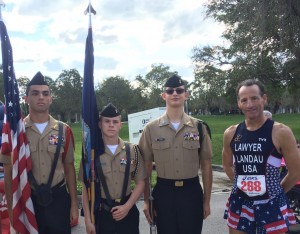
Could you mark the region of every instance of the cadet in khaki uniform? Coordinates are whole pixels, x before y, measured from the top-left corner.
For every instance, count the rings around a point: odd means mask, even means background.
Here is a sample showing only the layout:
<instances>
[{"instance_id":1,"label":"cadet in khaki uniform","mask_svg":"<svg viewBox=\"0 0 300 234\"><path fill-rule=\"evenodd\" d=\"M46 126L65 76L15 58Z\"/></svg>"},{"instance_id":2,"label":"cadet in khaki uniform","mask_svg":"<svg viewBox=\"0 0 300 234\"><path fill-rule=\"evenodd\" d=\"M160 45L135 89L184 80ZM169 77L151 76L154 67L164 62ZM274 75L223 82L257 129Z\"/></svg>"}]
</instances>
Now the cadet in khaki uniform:
<instances>
[{"instance_id":1,"label":"cadet in khaki uniform","mask_svg":"<svg viewBox=\"0 0 300 234\"><path fill-rule=\"evenodd\" d=\"M122 125L121 120L121 116L115 106L109 104L102 110L100 118L99 125L101 129L105 147L105 153L99 156L105 182L109 191L105 191L102 180L100 178L101 188L101 194L95 194L95 196L101 196L101 202L98 214L96 214L96 220L95 225L91 223L90 211L88 203L86 187L84 183L82 183L83 206L85 218L86 230L88 234L93 234L97 233L106 234L139 234L139 212L135 204L140 197L144 190L146 174L142 157L139 149L137 145L129 144L130 150L130 161L128 162L126 158L126 149L124 141L118 136ZM129 178L127 183L125 183L125 167L130 162L129 171ZM83 181L82 164L79 175L79 180ZM132 178L135 182L135 188L131 192L131 182ZM123 186L125 186L125 193L123 198L122 195ZM96 171L100 174L96 162Z\"/></svg>"},{"instance_id":2,"label":"cadet in khaki uniform","mask_svg":"<svg viewBox=\"0 0 300 234\"><path fill-rule=\"evenodd\" d=\"M201 234L203 219L207 218L210 214L210 202L212 182L212 172L211 161L212 155L211 140L206 125L201 124L203 134L201 137L198 130L198 120L184 113L184 103L188 98L188 93L185 88L183 80L177 75L173 75L167 80L162 97L166 102L167 109L165 114L159 118L147 124L141 137L139 145L143 153L148 176L152 171L152 162L155 162L155 166L157 173L157 183L153 191L154 202L154 206L157 217L157 228L159 234ZM149 214L149 193L148 180L146 180L145 195L144 212L149 223L153 222L152 221ZM199 181L198 170L202 169L203 191ZM202 141L201 148L199 140Z\"/></svg>"},{"instance_id":3,"label":"cadet in khaki uniform","mask_svg":"<svg viewBox=\"0 0 300 234\"><path fill-rule=\"evenodd\" d=\"M52 98L50 89L42 74L39 71L28 84L27 87L25 99L29 106L29 115L24 119L27 139L29 144L32 162L32 174L36 183L29 179L32 190L32 200L35 212L39 233L52 234L66 234L71 233L70 223L78 222L78 211L76 191L76 181L74 163L74 141L72 131L68 125L63 124L63 139L57 164L54 171L53 179L51 184L52 196L52 202L46 206L40 205L37 201L37 187L43 184L47 184L53 162L54 156L56 149L58 138L58 121L49 115L49 108L52 102ZM5 184L7 190L11 191L11 180L12 170L11 159L9 152L5 152L5 147L3 141L1 160L5 165ZM7 199L9 208L12 201L12 197L8 195Z\"/></svg>"}]
</instances>

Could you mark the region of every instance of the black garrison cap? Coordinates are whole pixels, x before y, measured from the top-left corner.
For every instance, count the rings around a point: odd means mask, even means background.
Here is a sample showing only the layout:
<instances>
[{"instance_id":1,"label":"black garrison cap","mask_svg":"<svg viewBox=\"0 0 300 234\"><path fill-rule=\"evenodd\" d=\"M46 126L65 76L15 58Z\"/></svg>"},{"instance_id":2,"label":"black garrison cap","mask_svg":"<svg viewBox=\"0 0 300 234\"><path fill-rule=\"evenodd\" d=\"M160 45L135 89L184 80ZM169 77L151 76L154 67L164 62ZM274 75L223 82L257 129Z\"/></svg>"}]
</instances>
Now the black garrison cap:
<instances>
[{"instance_id":1,"label":"black garrison cap","mask_svg":"<svg viewBox=\"0 0 300 234\"><path fill-rule=\"evenodd\" d=\"M181 77L176 74L173 75L169 78L168 79L164 85L164 87L171 87L173 88L178 87L184 85L185 85L185 83L181 78Z\"/></svg>"},{"instance_id":2,"label":"black garrison cap","mask_svg":"<svg viewBox=\"0 0 300 234\"><path fill-rule=\"evenodd\" d=\"M28 87L32 85L45 85L49 86L49 85L45 80L45 78L40 71L38 72L37 72L30 82L27 84L27 88Z\"/></svg>"},{"instance_id":3,"label":"black garrison cap","mask_svg":"<svg viewBox=\"0 0 300 234\"><path fill-rule=\"evenodd\" d=\"M108 117L110 118L115 117L120 115L120 113L115 106L111 103L110 103L104 107L100 114L101 117Z\"/></svg>"}]
</instances>

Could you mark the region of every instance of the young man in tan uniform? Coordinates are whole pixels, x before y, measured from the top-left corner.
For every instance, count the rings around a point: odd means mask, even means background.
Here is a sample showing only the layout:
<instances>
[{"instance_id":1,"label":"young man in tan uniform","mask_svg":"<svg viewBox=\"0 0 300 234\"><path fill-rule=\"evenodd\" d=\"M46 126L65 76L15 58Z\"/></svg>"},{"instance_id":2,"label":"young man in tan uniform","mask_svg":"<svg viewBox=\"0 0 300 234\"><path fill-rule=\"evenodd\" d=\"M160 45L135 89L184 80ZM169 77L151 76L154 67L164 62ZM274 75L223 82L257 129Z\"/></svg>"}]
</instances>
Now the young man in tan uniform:
<instances>
[{"instance_id":1,"label":"young man in tan uniform","mask_svg":"<svg viewBox=\"0 0 300 234\"><path fill-rule=\"evenodd\" d=\"M204 124L199 124L199 120L192 117L184 113L184 104L189 95L182 79L177 75L173 75L167 80L162 97L166 102L167 109L165 114L159 118L147 124L141 137L139 145L143 154L147 171L149 176L152 171L152 162L155 162L155 166L157 173L157 183L153 191L154 202L154 206L157 217L157 223L158 233L163 234L201 234L203 219L207 218L210 214L210 202L212 183L212 169L211 164L212 152L211 141L208 130ZM153 222L152 221L149 214L149 191L148 180L146 180L145 195L144 212L149 223ZM199 182L199 168L202 172L203 190ZM197 127L201 128L200 132Z\"/></svg>"},{"instance_id":2,"label":"young man in tan uniform","mask_svg":"<svg viewBox=\"0 0 300 234\"><path fill-rule=\"evenodd\" d=\"M78 218L78 211L76 189L76 181L74 163L74 141L71 128L67 125L63 123L63 130L62 143L57 164L54 171L53 179L51 184L52 196L52 202L46 206L39 204L37 196L37 188L42 184L47 184L55 154L59 135L59 128L58 121L53 118L49 113L49 108L52 102L52 98L50 89L42 74L39 71L28 84L26 92L25 100L29 107L29 115L24 119L26 132L30 149L32 164L32 174L36 183L29 179L30 185L32 189L32 197L39 233L52 234L66 234L71 233L70 223L76 222ZM6 188L11 192L11 177L12 173L11 156L2 151L1 160L5 165L5 171L7 180L5 180ZM8 204L12 202L12 197L7 197Z\"/></svg>"},{"instance_id":3,"label":"young man in tan uniform","mask_svg":"<svg viewBox=\"0 0 300 234\"><path fill-rule=\"evenodd\" d=\"M101 188L101 194L94 194L98 197L101 196L100 207L97 207L95 224L92 223L91 219L86 187L82 182L82 197L86 228L86 232L89 234L101 233L102 234L139 234L139 212L135 204L140 197L144 190L146 174L142 157L139 149L137 145L126 143L118 136L122 125L121 120L121 116L115 106L109 104L101 111L99 126L101 130L106 151L95 160L95 169L100 180ZM79 175L79 180L83 181L83 170L81 165ZM135 187L132 192L131 185L133 179L135 183ZM129 174L126 175L126 167L127 165ZM103 175L101 179L101 173L99 169L102 169ZM103 182L108 186L106 190ZM124 179L127 175L127 181Z\"/></svg>"}]
</instances>

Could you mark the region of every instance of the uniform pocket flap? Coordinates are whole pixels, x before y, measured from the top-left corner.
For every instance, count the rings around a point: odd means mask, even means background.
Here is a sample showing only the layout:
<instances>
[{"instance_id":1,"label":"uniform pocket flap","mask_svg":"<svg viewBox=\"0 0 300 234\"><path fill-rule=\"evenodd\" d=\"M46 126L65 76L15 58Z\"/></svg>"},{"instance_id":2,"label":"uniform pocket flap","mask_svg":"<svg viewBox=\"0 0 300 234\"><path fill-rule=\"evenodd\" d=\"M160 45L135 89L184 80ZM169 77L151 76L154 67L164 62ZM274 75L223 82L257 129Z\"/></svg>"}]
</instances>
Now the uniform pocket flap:
<instances>
[{"instance_id":1,"label":"uniform pocket flap","mask_svg":"<svg viewBox=\"0 0 300 234\"><path fill-rule=\"evenodd\" d=\"M37 150L37 149L36 145L33 145L29 144L30 152L36 152Z\"/></svg>"},{"instance_id":2,"label":"uniform pocket flap","mask_svg":"<svg viewBox=\"0 0 300 234\"><path fill-rule=\"evenodd\" d=\"M183 141L183 148L188 149L198 149L200 148L200 144L199 141Z\"/></svg>"},{"instance_id":3,"label":"uniform pocket flap","mask_svg":"<svg viewBox=\"0 0 300 234\"><path fill-rule=\"evenodd\" d=\"M49 145L48 148L48 152L50 152L54 154L55 154L57 146L55 145ZM60 152L61 153L63 153L64 149L63 151L63 147L61 147Z\"/></svg>"}]
</instances>

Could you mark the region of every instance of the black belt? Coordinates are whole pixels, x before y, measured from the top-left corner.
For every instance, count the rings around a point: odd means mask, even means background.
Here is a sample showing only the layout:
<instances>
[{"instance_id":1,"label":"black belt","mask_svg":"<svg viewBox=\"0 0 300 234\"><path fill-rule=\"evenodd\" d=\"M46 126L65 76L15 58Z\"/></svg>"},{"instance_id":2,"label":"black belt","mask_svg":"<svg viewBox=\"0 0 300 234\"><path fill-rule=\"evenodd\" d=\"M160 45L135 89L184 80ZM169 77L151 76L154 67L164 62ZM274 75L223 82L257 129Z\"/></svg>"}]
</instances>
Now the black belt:
<instances>
[{"instance_id":1,"label":"black belt","mask_svg":"<svg viewBox=\"0 0 300 234\"><path fill-rule=\"evenodd\" d=\"M197 177L186 179L168 179L157 177L157 184L162 185L170 186L175 187L183 187L188 185L199 184L199 178L197 175Z\"/></svg>"},{"instance_id":2,"label":"black belt","mask_svg":"<svg viewBox=\"0 0 300 234\"><path fill-rule=\"evenodd\" d=\"M65 184L65 180L64 179L61 181L56 185L52 187L51 188L52 192L54 192ZM36 190L32 189L32 194L35 195L35 191Z\"/></svg>"},{"instance_id":3,"label":"black belt","mask_svg":"<svg viewBox=\"0 0 300 234\"><path fill-rule=\"evenodd\" d=\"M102 199L101 197L101 202L100 209L103 208L105 210L110 212L111 208L115 206L122 205L126 203L129 199L131 194L127 195L121 202L121 199L112 199L113 205L112 203L112 207L109 204L108 200L106 199Z\"/></svg>"}]
</instances>

